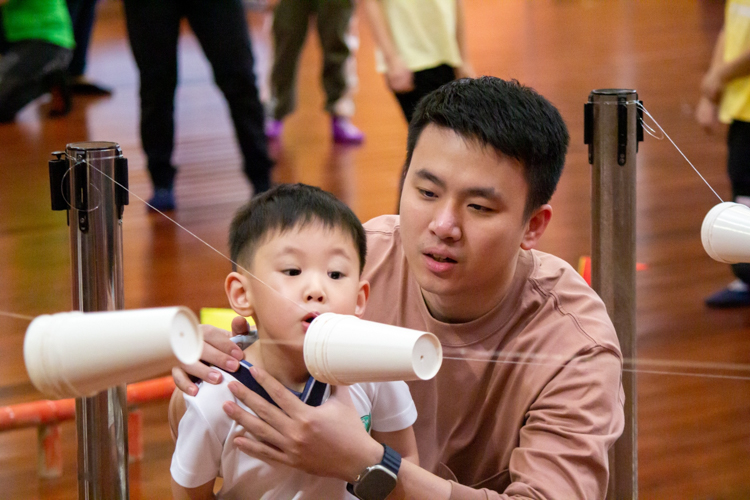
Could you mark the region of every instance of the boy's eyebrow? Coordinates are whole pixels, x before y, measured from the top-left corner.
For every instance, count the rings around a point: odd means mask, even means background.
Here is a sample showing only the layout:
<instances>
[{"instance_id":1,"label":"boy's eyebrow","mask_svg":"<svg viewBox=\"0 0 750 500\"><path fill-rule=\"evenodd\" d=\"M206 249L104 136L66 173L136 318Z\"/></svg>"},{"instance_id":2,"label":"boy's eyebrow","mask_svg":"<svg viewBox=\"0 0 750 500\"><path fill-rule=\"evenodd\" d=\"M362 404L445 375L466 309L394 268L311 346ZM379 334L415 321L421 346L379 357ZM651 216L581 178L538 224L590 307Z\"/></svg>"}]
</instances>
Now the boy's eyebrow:
<instances>
[{"instance_id":1,"label":"boy's eyebrow","mask_svg":"<svg viewBox=\"0 0 750 500\"><path fill-rule=\"evenodd\" d=\"M502 201L502 197L494 188L488 187L473 187L464 190L460 193L467 197L481 197L489 200ZM443 189L447 188L447 183L442 179L431 172L423 168L416 171L415 175L420 178L429 181Z\"/></svg>"},{"instance_id":2,"label":"boy's eyebrow","mask_svg":"<svg viewBox=\"0 0 750 500\"><path fill-rule=\"evenodd\" d=\"M294 254L301 254L305 253L305 249L299 246L288 245L279 250L277 255ZM334 247L330 247L328 254L332 256L337 255L345 257L350 260L350 257L345 247L341 246L336 246Z\"/></svg>"}]
</instances>

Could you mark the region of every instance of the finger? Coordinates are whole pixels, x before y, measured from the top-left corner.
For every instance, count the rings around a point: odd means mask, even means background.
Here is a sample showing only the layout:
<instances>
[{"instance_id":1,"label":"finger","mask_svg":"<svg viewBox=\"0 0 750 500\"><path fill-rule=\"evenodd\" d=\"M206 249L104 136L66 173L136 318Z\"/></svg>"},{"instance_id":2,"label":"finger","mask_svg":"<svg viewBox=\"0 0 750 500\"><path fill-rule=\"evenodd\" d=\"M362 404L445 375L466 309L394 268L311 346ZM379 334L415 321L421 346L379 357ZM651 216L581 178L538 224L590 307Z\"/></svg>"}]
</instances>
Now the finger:
<instances>
[{"instance_id":1,"label":"finger","mask_svg":"<svg viewBox=\"0 0 750 500\"><path fill-rule=\"evenodd\" d=\"M250 329L248 321L242 316L238 316L232 319L231 326L232 336L241 335L245 335L249 333Z\"/></svg>"},{"instance_id":2,"label":"finger","mask_svg":"<svg viewBox=\"0 0 750 500\"><path fill-rule=\"evenodd\" d=\"M308 409L307 405L294 395L285 387L265 371L256 366L252 366L250 371L255 380L263 387L274 402L289 416L293 418ZM266 418L253 407L251 407L261 418ZM260 399L268 406L273 407L264 400Z\"/></svg>"},{"instance_id":3,"label":"finger","mask_svg":"<svg viewBox=\"0 0 750 500\"><path fill-rule=\"evenodd\" d=\"M251 456L264 461L275 461L289 466L293 466L292 460L285 454L276 448L261 442L249 435L237 437L232 442L242 451Z\"/></svg>"},{"instance_id":4,"label":"finger","mask_svg":"<svg viewBox=\"0 0 750 500\"><path fill-rule=\"evenodd\" d=\"M198 387L189 379L187 373L182 369L178 367L174 367L172 370L172 376L176 386L183 392L192 396L196 395L198 391Z\"/></svg>"},{"instance_id":5,"label":"finger","mask_svg":"<svg viewBox=\"0 0 750 500\"><path fill-rule=\"evenodd\" d=\"M278 448L283 448L287 441L286 437L277 431L271 424L243 409L235 403L231 401L226 401L222 406L222 408L228 416L234 420L257 439L264 442L272 444Z\"/></svg>"},{"instance_id":6,"label":"finger","mask_svg":"<svg viewBox=\"0 0 750 500\"><path fill-rule=\"evenodd\" d=\"M244 359L244 352L226 336L230 333L220 329L206 325L202 325L202 329L204 338L203 350L201 354L201 360L231 372L236 371L239 367L239 360ZM192 374L190 370L187 371Z\"/></svg>"},{"instance_id":7,"label":"finger","mask_svg":"<svg viewBox=\"0 0 750 500\"><path fill-rule=\"evenodd\" d=\"M186 372L188 374L213 384L218 384L223 378L220 371L212 367L211 367L199 362L188 365L182 364L176 369ZM173 378L175 378L175 383L177 386L177 380L175 376L175 369L173 369Z\"/></svg>"}]
</instances>

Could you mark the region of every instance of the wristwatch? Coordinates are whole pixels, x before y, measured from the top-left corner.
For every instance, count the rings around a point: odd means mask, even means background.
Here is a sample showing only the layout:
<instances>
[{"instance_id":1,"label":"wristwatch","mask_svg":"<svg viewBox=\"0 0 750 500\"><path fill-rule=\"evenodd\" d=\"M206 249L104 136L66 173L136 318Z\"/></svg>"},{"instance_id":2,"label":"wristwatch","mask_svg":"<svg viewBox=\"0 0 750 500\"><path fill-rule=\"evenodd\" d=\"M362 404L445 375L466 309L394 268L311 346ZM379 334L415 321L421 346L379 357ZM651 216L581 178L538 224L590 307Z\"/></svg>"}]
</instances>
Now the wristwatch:
<instances>
[{"instance_id":1,"label":"wristwatch","mask_svg":"<svg viewBox=\"0 0 750 500\"><path fill-rule=\"evenodd\" d=\"M397 483L397 478L401 463L401 456L396 451L384 444L384 453L382 461L378 464L367 468L360 474L354 483L347 483L347 491L361 500L385 500L395 487Z\"/></svg>"}]
</instances>

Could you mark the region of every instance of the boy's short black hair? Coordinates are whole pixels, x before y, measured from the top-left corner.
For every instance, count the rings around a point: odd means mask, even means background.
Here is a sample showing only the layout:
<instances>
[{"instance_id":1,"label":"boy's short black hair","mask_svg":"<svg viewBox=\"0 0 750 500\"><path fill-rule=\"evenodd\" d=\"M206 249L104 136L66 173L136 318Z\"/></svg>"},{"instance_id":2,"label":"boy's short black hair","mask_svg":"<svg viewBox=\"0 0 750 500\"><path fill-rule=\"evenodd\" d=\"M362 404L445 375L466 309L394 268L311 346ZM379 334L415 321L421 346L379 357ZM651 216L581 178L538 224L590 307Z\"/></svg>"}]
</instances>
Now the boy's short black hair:
<instances>
[{"instance_id":1,"label":"boy's short black hair","mask_svg":"<svg viewBox=\"0 0 750 500\"><path fill-rule=\"evenodd\" d=\"M563 169L569 138L567 128L558 110L548 101L532 89L524 86L515 80L507 81L494 77L486 76L474 79L462 79L451 82L425 96L417 105L408 129L407 154L403 172L405 178L413 153L422 131L430 124L451 129L463 137L492 147L503 155L519 160L523 166L528 189L528 194L525 207L525 217L529 217L536 208L548 202L554 192Z\"/></svg>"},{"instance_id":2,"label":"boy's short black hair","mask_svg":"<svg viewBox=\"0 0 750 500\"><path fill-rule=\"evenodd\" d=\"M249 264L260 242L272 231L282 231L302 227L312 222L322 223L324 227L340 229L351 236L359 256L360 274L364 267L366 259L366 238L363 226L357 217L348 206L329 193L317 187L299 184L281 184L255 197L247 204L239 209L233 218L230 228L229 242L232 262L237 263L241 258Z\"/></svg>"}]
</instances>

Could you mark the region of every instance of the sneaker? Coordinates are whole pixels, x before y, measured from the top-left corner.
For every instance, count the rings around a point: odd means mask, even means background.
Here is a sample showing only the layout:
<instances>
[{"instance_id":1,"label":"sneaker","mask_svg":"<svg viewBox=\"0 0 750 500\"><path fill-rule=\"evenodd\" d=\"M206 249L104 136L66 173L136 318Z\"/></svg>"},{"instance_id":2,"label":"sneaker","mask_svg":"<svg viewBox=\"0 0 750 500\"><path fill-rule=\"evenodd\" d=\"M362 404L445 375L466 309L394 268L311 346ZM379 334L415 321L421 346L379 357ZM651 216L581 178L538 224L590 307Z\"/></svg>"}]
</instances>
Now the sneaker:
<instances>
[{"instance_id":1,"label":"sneaker","mask_svg":"<svg viewBox=\"0 0 750 500\"><path fill-rule=\"evenodd\" d=\"M170 211L175 209L175 200L173 190L172 188L155 188L153 197L149 201L148 210L152 211L155 209L163 212Z\"/></svg>"},{"instance_id":2,"label":"sneaker","mask_svg":"<svg viewBox=\"0 0 750 500\"><path fill-rule=\"evenodd\" d=\"M750 306L750 286L738 279L729 284L727 287L713 294L705 299L706 306L712 308L732 308Z\"/></svg>"},{"instance_id":3,"label":"sneaker","mask_svg":"<svg viewBox=\"0 0 750 500\"><path fill-rule=\"evenodd\" d=\"M347 117L337 116L332 116L332 128L333 142L341 144L361 144L365 138L364 133L355 126L351 122Z\"/></svg>"},{"instance_id":4,"label":"sneaker","mask_svg":"<svg viewBox=\"0 0 750 500\"><path fill-rule=\"evenodd\" d=\"M266 138L270 140L277 140L281 136L283 129L283 121L271 118L266 118L264 128Z\"/></svg>"}]
</instances>

